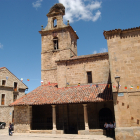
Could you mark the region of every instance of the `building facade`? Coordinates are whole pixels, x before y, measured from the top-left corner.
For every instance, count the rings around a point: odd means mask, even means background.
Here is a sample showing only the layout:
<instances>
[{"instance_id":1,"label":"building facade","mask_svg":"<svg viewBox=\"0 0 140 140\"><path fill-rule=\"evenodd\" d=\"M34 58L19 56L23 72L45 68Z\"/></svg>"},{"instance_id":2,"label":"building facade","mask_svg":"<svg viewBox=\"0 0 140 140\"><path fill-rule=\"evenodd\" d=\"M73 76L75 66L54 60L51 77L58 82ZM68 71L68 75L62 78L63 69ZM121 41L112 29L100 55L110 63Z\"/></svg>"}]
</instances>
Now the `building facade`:
<instances>
[{"instance_id":1,"label":"building facade","mask_svg":"<svg viewBox=\"0 0 140 140\"><path fill-rule=\"evenodd\" d=\"M11 107L8 105L25 95L25 91L28 87L23 83L13 74L5 67L1 67L3 68L0 68L0 122L6 122L7 126L9 123L9 122L13 123L14 121L14 107Z\"/></svg>"},{"instance_id":2,"label":"building facade","mask_svg":"<svg viewBox=\"0 0 140 140\"><path fill-rule=\"evenodd\" d=\"M77 41L78 37L76 33L69 24L69 21L66 26L63 22L63 16L65 13L65 7L61 4L55 4L50 10L47 15L48 19L48 25L40 30L42 41L41 64L41 76L43 83L41 86L31 92L27 95L11 104L15 110L15 132L32 132L42 130L47 133L63 133L67 134L71 133L80 134L104 134L103 125L106 121L109 122L115 120L116 124L115 134L116 140L120 140L125 139L129 140L140 139L140 124L139 122L140 118L139 114L140 102L140 94L139 83L140 79L139 75L140 63L139 51L140 43L140 27L125 30L117 29L109 31L104 31L104 35L108 45L108 53L103 53L79 56L77 56Z\"/></svg>"}]
</instances>

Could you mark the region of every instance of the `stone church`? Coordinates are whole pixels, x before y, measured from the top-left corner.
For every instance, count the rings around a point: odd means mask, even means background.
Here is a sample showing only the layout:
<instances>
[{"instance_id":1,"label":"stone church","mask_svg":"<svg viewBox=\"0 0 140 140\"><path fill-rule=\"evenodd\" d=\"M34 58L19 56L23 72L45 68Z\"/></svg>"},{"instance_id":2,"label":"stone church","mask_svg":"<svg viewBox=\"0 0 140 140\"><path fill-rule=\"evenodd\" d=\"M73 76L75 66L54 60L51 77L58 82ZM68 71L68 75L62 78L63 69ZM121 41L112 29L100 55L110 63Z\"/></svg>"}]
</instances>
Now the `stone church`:
<instances>
[{"instance_id":1,"label":"stone church","mask_svg":"<svg viewBox=\"0 0 140 140\"><path fill-rule=\"evenodd\" d=\"M48 20L47 26L39 31L41 35L42 48L41 57L41 79L43 80L43 84L23 97L10 104L10 106L14 106L15 114L15 132L40 132L60 134L104 134L103 126L105 122L116 121L115 136L117 140L127 139L128 140L140 139L140 88L139 90L140 82L140 57L139 53L140 45L140 27L122 30L118 29L102 32L107 42L109 52L96 54L77 56L77 42L78 36L68 22L66 26L63 22L63 17L65 14L65 7L60 3L54 5L47 14Z\"/></svg>"}]
</instances>

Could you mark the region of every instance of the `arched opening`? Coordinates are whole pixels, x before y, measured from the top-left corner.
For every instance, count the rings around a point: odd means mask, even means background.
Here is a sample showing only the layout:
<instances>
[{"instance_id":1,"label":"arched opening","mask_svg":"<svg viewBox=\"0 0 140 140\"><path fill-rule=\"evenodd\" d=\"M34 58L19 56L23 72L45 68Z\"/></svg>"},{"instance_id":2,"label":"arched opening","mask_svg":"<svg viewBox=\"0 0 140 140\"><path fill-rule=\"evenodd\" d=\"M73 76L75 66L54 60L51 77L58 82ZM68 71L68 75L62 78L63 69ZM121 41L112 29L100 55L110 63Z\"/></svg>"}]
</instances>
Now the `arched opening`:
<instances>
[{"instance_id":1,"label":"arched opening","mask_svg":"<svg viewBox=\"0 0 140 140\"><path fill-rule=\"evenodd\" d=\"M53 37L54 49L55 50L59 49L58 48L58 38L56 36L54 39Z\"/></svg>"},{"instance_id":2,"label":"arched opening","mask_svg":"<svg viewBox=\"0 0 140 140\"><path fill-rule=\"evenodd\" d=\"M108 108L102 108L99 112L99 125L102 130L104 127L105 122L107 122L108 123L113 121L112 111Z\"/></svg>"},{"instance_id":3,"label":"arched opening","mask_svg":"<svg viewBox=\"0 0 140 140\"><path fill-rule=\"evenodd\" d=\"M57 27L57 19L55 19L57 18L53 19L53 26L54 28Z\"/></svg>"}]
</instances>

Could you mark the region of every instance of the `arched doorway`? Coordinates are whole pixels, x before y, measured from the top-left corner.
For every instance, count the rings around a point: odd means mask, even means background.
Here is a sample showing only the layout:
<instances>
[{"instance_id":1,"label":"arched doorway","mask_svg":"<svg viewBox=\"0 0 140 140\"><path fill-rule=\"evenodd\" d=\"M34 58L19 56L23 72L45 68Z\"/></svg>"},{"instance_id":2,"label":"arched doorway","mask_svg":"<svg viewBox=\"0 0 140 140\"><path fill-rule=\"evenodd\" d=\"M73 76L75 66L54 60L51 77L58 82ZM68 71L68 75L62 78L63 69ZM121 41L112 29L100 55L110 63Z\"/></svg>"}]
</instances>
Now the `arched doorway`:
<instances>
[{"instance_id":1,"label":"arched doorway","mask_svg":"<svg viewBox=\"0 0 140 140\"><path fill-rule=\"evenodd\" d=\"M113 121L113 117L112 112L109 108L102 108L99 112L99 125L102 130L104 128L104 124L105 122L109 123L111 121L112 122Z\"/></svg>"}]
</instances>

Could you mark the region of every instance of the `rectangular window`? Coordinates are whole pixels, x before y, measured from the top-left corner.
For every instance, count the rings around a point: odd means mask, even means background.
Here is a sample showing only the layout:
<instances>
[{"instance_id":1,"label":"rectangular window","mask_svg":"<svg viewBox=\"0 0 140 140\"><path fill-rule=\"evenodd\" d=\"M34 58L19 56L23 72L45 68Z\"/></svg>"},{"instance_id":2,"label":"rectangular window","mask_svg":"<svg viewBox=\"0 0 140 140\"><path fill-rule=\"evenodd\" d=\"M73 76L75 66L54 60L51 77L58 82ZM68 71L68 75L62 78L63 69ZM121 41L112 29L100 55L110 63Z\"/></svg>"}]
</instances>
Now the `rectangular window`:
<instances>
[{"instance_id":1,"label":"rectangular window","mask_svg":"<svg viewBox=\"0 0 140 140\"><path fill-rule=\"evenodd\" d=\"M17 100L17 95L13 95L13 102Z\"/></svg>"},{"instance_id":2,"label":"rectangular window","mask_svg":"<svg viewBox=\"0 0 140 140\"><path fill-rule=\"evenodd\" d=\"M6 80L2 80L2 86L5 86L6 84Z\"/></svg>"},{"instance_id":3,"label":"rectangular window","mask_svg":"<svg viewBox=\"0 0 140 140\"><path fill-rule=\"evenodd\" d=\"M17 92L17 84L18 83L14 82L14 91Z\"/></svg>"},{"instance_id":4,"label":"rectangular window","mask_svg":"<svg viewBox=\"0 0 140 140\"><path fill-rule=\"evenodd\" d=\"M53 40L54 46L54 50L57 50L58 48L58 38L56 36Z\"/></svg>"},{"instance_id":5,"label":"rectangular window","mask_svg":"<svg viewBox=\"0 0 140 140\"><path fill-rule=\"evenodd\" d=\"M1 103L1 105L4 105L5 103L5 94L2 94Z\"/></svg>"},{"instance_id":6,"label":"rectangular window","mask_svg":"<svg viewBox=\"0 0 140 140\"><path fill-rule=\"evenodd\" d=\"M91 72L87 72L87 81L88 83L92 83L92 72L90 71Z\"/></svg>"}]
</instances>

